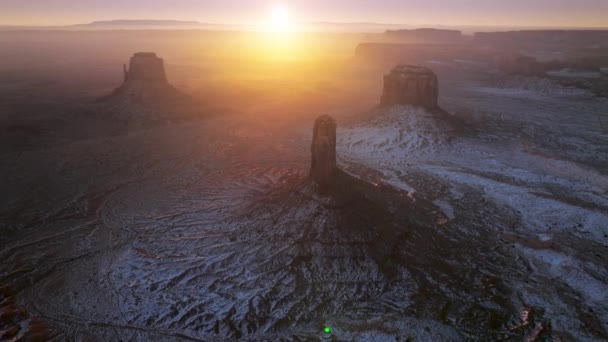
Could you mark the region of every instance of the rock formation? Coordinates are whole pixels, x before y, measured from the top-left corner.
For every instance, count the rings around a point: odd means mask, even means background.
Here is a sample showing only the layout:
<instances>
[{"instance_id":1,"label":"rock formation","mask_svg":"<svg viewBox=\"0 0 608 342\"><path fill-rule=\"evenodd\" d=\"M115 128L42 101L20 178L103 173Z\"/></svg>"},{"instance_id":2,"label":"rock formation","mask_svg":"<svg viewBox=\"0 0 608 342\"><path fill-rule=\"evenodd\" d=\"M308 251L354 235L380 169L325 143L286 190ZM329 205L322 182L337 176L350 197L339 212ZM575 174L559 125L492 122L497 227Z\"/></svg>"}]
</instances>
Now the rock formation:
<instances>
[{"instance_id":1,"label":"rock formation","mask_svg":"<svg viewBox=\"0 0 608 342\"><path fill-rule=\"evenodd\" d=\"M382 105L392 105L397 104L422 106L428 108L436 108L438 99L438 82L437 77L433 71L425 67L408 65L398 65L388 74L384 76L384 87L381 102Z\"/></svg>"},{"instance_id":2,"label":"rock formation","mask_svg":"<svg viewBox=\"0 0 608 342\"><path fill-rule=\"evenodd\" d=\"M196 108L189 97L176 89L169 83L166 74L163 59L158 57L155 53L147 52L140 52L135 54L130 58L129 67L123 66L124 81L121 86L114 90L111 94L99 100L105 105L102 109L105 113L109 113L113 118L131 125L139 126L144 125L180 121L194 117L193 112Z\"/></svg>"},{"instance_id":3,"label":"rock formation","mask_svg":"<svg viewBox=\"0 0 608 342\"><path fill-rule=\"evenodd\" d=\"M394 39L387 39L385 42L363 43L358 44L355 51L355 58L360 61L377 65L404 64L419 65L427 62L430 60L440 61L445 60L471 60L483 62L490 62L497 51L493 49L474 44L448 43L414 43L404 42Z\"/></svg>"},{"instance_id":4,"label":"rock formation","mask_svg":"<svg viewBox=\"0 0 608 342\"><path fill-rule=\"evenodd\" d=\"M156 106L159 102L163 102L184 96L168 83L164 65L164 60L158 57L155 53L145 52L135 53L130 59L129 68L125 65L123 67L124 80L122 85L114 91L111 97L119 97L133 103L148 104L152 104Z\"/></svg>"},{"instance_id":5,"label":"rock formation","mask_svg":"<svg viewBox=\"0 0 608 342\"><path fill-rule=\"evenodd\" d=\"M508 54L504 53L494 58L494 62L499 70L509 75L517 75L539 77L546 76L546 72L550 68L550 64L544 64L538 61L533 57L514 54Z\"/></svg>"},{"instance_id":6,"label":"rock formation","mask_svg":"<svg viewBox=\"0 0 608 342\"><path fill-rule=\"evenodd\" d=\"M322 188L326 188L332 184L336 171L336 124L333 118L328 115L322 115L315 120L313 131L313 138L311 148L312 158L310 174L314 181L319 184Z\"/></svg>"},{"instance_id":7,"label":"rock formation","mask_svg":"<svg viewBox=\"0 0 608 342\"><path fill-rule=\"evenodd\" d=\"M501 49L522 49L532 47L536 50L546 49L559 47L578 48L596 48L608 46L608 30L524 30L520 31L492 32L476 32L474 35L474 43L497 47Z\"/></svg>"},{"instance_id":8,"label":"rock formation","mask_svg":"<svg viewBox=\"0 0 608 342\"><path fill-rule=\"evenodd\" d=\"M415 29L409 30L405 29L399 30L387 30L384 34L387 38L391 38L403 41L418 43L455 43L460 42L463 38L462 32L455 30L436 29L430 28L423 28L419 29Z\"/></svg>"},{"instance_id":9,"label":"rock formation","mask_svg":"<svg viewBox=\"0 0 608 342\"><path fill-rule=\"evenodd\" d=\"M126 64L124 67L124 82L137 81L144 81L153 82L168 83L164 67L164 63L163 59L157 57L156 53L140 52L130 58L129 70L126 70Z\"/></svg>"}]
</instances>

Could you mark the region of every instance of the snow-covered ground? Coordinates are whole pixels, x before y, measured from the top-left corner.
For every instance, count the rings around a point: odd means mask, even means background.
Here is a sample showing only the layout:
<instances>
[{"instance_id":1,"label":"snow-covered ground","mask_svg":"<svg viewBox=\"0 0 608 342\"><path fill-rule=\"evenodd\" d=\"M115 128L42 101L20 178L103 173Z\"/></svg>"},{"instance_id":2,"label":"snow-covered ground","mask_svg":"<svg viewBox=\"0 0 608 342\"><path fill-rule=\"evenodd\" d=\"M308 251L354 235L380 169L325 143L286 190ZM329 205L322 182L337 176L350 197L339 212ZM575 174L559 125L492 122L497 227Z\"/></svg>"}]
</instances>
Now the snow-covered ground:
<instances>
[{"instance_id":1,"label":"snow-covered ground","mask_svg":"<svg viewBox=\"0 0 608 342\"><path fill-rule=\"evenodd\" d=\"M548 72L548 75L556 77L575 78L600 78L602 75L602 73L597 71L578 70L566 68L567 69L553 70Z\"/></svg>"},{"instance_id":2,"label":"snow-covered ground","mask_svg":"<svg viewBox=\"0 0 608 342\"><path fill-rule=\"evenodd\" d=\"M462 226L464 216L481 209L486 200L500 209L478 217L484 230L494 232L498 241L514 244L514 258L523 257L531 268L530 276L546 277L542 291L527 284L513 283L526 304L540 307L553 322L553 330L571 333L578 340L594 340L594 335L580 326L589 326L588 318L608 331L608 266L608 171L605 167L608 156L608 132L599 125L598 120L607 120L608 100L593 97L582 90L561 87L548 80L533 79L523 86L524 79L512 79L499 86L475 83L449 93L441 100L445 108L459 117L470 130L459 132L438 116L419 108L396 106L379 110L371 119L339 129L338 137L338 154L342 165L354 173L359 172L350 165L362 165L380 174L384 181L434 201L456 227ZM477 193L483 200L477 203L466 201L465 193ZM573 296L581 301L564 300Z\"/></svg>"},{"instance_id":3,"label":"snow-covered ground","mask_svg":"<svg viewBox=\"0 0 608 342\"><path fill-rule=\"evenodd\" d=\"M15 302L52 327L60 340L214 341L219 340L322 340L391 341L532 340L541 335L564 340L602 340L606 335L608 279L605 255L607 243L608 136L602 124L608 103L584 91L558 88L553 82L519 79L496 84L442 76L441 105L450 114L398 106L371 113L366 120L347 127L338 115L338 152L342 188L332 196L321 196L307 178L313 115L305 120L238 116L210 118L199 122L183 122L107 135L85 135L80 139L60 139L50 135L40 143L4 149L0 173L3 177L0 217L4 223L0 241L0 285L15 289ZM28 130L16 130L13 136L28 137ZM332 335L323 334L323 326L331 327ZM19 315L19 325L30 324Z\"/></svg>"}]
</instances>

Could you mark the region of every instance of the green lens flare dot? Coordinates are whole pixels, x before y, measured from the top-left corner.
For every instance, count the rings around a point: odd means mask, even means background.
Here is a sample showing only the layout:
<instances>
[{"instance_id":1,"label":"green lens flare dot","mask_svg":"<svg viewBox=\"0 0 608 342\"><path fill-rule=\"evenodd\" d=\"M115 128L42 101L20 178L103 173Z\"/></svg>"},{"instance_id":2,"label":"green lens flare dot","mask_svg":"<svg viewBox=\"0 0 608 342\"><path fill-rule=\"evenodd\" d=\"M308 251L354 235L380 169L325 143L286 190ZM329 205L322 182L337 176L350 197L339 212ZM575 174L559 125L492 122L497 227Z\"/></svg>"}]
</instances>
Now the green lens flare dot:
<instances>
[{"instance_id":1,"label":"green lens flare dot","mask_svg":"<svg viewBox=\"0 0 608 342\"><path fill-rule=\"evenodd\" d=\"M331 331L332 330L328 327L324 327L324 333L329 334Z\"/></svg>"}]
</instances>

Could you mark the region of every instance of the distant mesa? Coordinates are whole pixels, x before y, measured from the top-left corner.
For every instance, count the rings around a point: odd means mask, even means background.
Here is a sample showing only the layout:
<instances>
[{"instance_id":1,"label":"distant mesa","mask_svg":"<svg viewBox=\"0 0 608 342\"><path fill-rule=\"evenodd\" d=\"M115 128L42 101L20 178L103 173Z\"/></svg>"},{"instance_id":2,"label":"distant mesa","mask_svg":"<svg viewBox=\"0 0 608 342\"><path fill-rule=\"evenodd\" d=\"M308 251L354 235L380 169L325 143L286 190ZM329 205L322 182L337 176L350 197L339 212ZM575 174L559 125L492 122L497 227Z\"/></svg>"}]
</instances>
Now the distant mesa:
<instances>
[{"instance_id":1,"label":"distant mesa","mask_svg":"<svg viewBox=\"0 0 608 342\"><path fill-rule=\"evenodd\" d=\"M507 49L531 47L538 49L560 46L577 47L581 48L586 47L592 47L596 48L603 47L608 47L608 30L524 30L520 31L492 32L476 32L473 40L477 43Z\"/></svg>"},{"instance_id":2,"label":"distant mesa","mask_svg":"<svg viewBox=\"0 0 608 342\"><path fill-rule=\"evenodd\" d=\"M408 65L398 65L388 74L384 76L384 84L383 93L381 99L381 105L408 105L421 106L426 108L433 109L438 107L438 80L436 74L428 68L420 66Z\"/></svg>"},{"instance_id":3,"label":"distant mesa","mask_svg":"<svg viewBox=\"0 0 608 342\"><path fill-rule=\"evenodd\" d=\"M164 65L164 60L152 52L137 52L130 59L128 70L126 65L123 66L123 70L124 80L122 85L113 92L112 96L124 97L133 102L146 103L151 104L184 96L168 82Z\"/></svg>"},{"instance_id":4,"label":"distant mesa","mask_svg":"<svg viewBox=\"0 0 608 342\"><path fill-rule=\"evenodd\" d=\"M157 57L156 53L146 52L139 52L130 58L129 69L127 70L126 64L124 67L124 79L125 83L133 81L160 82L163 83L168 83L165 71L163 59Z\"/></svg>"},{"instance_id":5,"label":"distant mesa","mask_svg":"<svg viewBox=\"0 0 608 342\"><path fill-rule=\"evenodd\" d=\"M355 54L357 60L385 65L404 64L418 64L425 63L431 60L440 60L471 59L485 56L485 51L480 51L477 47L471 44L464 44L456 42L442 44L437 42L433 43L418 43L396 40L390 42L382 43L369 42L361 43L356 47Z\"/></svg>"},{"instance_id":6,"label":"distant mesa","mask_svg":"<svg viewBox=\"0 0 608 342\"><path fill-rule=\"evenodd\" d=\"M452 30L428 28L422 28L418 29L413 29L409 30L405 29L399 30L387 30L385 33L385 37L414 43L455 43L461 41L463 38L462 32L457 30Z\"/></svg>"},{"instance_id":7,"label":"distant mesa","mask_svg":"<svg viewBox=\"0 0 608 342\"><path fill-rule=\"evenodd\" d=\"M168 82L163 59L152 52L137 52L130 58L129 67L123 65L123 73L124 77L122 85L116 89L109 95L99 100L107 107L103 110L110 113L115 119L138 125L143 125L151 123L180 121L192 117L192 113L197 109L191 98L179 91Z\"/></svg>"},{"instance_id":8,"label":"distant mesa","mask_svg":"<svg viewBox=\"0 0 608 342\"><path fill-rule=\"evenodd\" d=\"M546 71L548 70L549 66L538 61L533 57L514 54L509 54L505 53L494 57L494 63L500 71L508 75L516 75L541 77L546 76Z\"/></svg>"},{"instance_id":9,"label":"distant mesa","mask_svg":"<svg viewBox=\"0 0 608 342\"><path fill-rule=\"evenodd\" d=\"M322 115L315 120L313 131L313 138L311 148L312 157L310 174L313 179L322 189L326 189L332 185L335 176L336 170L336 122L330 115Z\"/></svg>"},{"instance_id":10,"label":"distant mesa","mask_svg":"<svg viewBox=\"0 0 608 342\"><path fill-rule=\"evenodd\" d=\"M84 24L79 24L74 26L79 27L166 27L164 26L177 27L181 26L190 27L194 27L204 25L203 23L196 21L163 20L152 20L148 19L142 20L131 20L117 19L119 20L95 21L90 23Z\"/></svg>"}]
</instances>

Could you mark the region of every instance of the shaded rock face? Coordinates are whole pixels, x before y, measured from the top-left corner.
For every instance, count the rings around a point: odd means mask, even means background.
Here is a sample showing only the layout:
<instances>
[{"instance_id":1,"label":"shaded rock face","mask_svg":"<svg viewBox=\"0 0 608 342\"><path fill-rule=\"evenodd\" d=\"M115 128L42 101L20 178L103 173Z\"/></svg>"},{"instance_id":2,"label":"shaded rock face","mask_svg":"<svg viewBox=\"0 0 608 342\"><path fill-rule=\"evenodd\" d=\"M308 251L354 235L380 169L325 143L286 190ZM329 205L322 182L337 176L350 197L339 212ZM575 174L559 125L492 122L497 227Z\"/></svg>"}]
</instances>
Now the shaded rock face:
<instances>
[{"instance_id":1,"label":"shaded rock face","mask_svg":"<svg viewBox=\"0 0 608 342\"><path fill-rule=\"evenodd\" d=\"M451 44L447 45L442 43L418 43L402 42L402 39L393 39L399 43L394 42L370 43L361 43L356 47L355 54L356 59L369 63L384 65L391 65L404 64L415 65L424 63L430 60L448 60L461 59L468 60L491 61L495 53L492 49L482 48L472 44Z\"/></svg>"},{"instance_id":2,"label":"shaded rock face","mask_svg":"<svg viewBox=\"0 0 608 342\"><path fill-rule=\"evenodd\" d=\"M537 61L534 57L515 55L502 54L502 55L496 57L494 61L499 70L510 75L515 75L532 76L541 77L546 76L547 66L542 63Z\"/></svg>"},{"instance_id":3,"label":"shaded rock face","mask_svg":"<svg viewBox=\"0 0 608 342\"><path fill-rule=\"evenodd\" d=\"M458 42L463 38L461 31L427 28L423 28L419 29L415 29L409 30L405 29L401 30L388 30L384 33L386 37L412 42L434 43L438 42L442 43L447 42L451 43Z\"/></svg>"},{"instance_id":4,"label":"shaded rock face","mask_svg":"<svg viewBox=\"0 0 608 342\"><path fill-rule=\"evenodd\" d=\"M310 174L314 181L318 183L322 188L326 188L331 185L334 179L336 168L336 124L333 118L328 115L322 115L315 120L313 131L313 138L311 148L312 158Z\"/></svg>"},{"instance_id":5,"label":"shaded rock face","mask_svg":"<svg viewBox=\"0 0 608 342\"><path fill-rule=\"evenodd\" d=\"M129 67L128 71L124 66L124 78L125 82L134 81L144 81L155 82L168 83L165 71L163 59L159 58L155 53L140 52L135 54L130 59Z\"/></svg>"},{"instance_id":6,"label":"shaded rock face","mask_svg":"<svg viewBox=\"0 0 608 342\"><path fill-rule=\"evenodd\" d=\"M509 49L518 48L524 48L532 46L537 50L541 46L546 48L553 47L577 47L582 48L594 46L608 46L608 31L604 30L523 30L519 31L493 32L476 32L473 40L477 43Z\"/></svg>"},{"instance_id":7,"label":"shaded rock face","mask_svg":"<svg viewBox=\"0 0 608 342\"><path fill-rule=\"evenodd\" d=\"M110 114L111 118L117 121L122 122L130 126L147 126L162 123L177 122L196 117L197 104L193 103L191 98L178 90L169 83L166 76L163 59L158 57L155 53L145 53L141 52L135 54L131 57L128 70L124 65L124 82L109 95L98 100L102 105L99 111L104 115Z\"/></svg>"},{"instance_id":8,"label":"shaded rock face","mask_svg":"<svg viewBox=\"0 0 608 342\"><path fill-rule=\"evenodd\" d=\"M161 102L165 102L180 97L181 94L168 82L164 66L164 59L157 57L156 53L140 52L135 54L130 58L129 69L124 65L124 81L121 86L114 91L113 95L118 95L133 103L152 104L156 106Z\"/></svg>"},{"instance_id":9,"label":"shaded rock face","mask_svg":"<svg viewBox=\"0 0 608 342\"><path fill-rule=\"evenodd\" d=\"M381 102L382 105L392 105L396 104L421 106L429 108L436 108L438 99L438 81L437 77L433 71L427 68L419 66L402 65L398 65L388 74L384 76L384 87Z\"/></svg>"}]
</instances>

